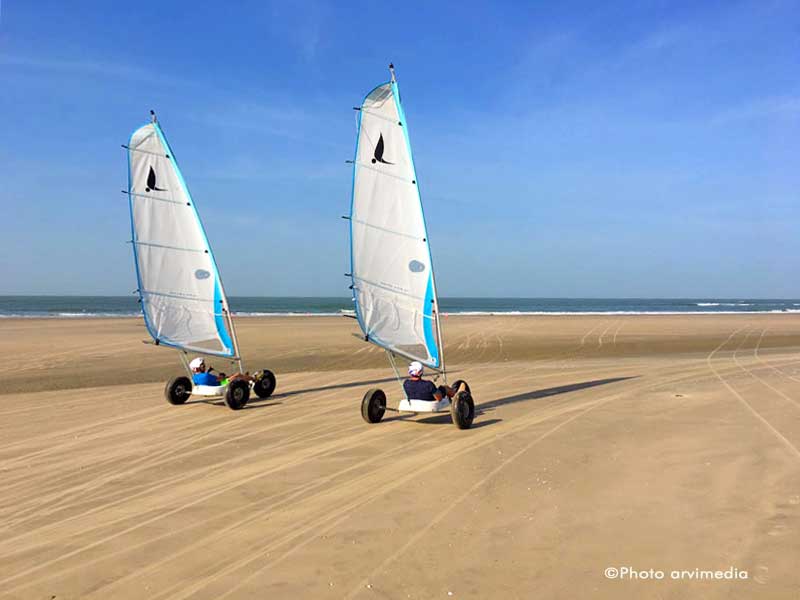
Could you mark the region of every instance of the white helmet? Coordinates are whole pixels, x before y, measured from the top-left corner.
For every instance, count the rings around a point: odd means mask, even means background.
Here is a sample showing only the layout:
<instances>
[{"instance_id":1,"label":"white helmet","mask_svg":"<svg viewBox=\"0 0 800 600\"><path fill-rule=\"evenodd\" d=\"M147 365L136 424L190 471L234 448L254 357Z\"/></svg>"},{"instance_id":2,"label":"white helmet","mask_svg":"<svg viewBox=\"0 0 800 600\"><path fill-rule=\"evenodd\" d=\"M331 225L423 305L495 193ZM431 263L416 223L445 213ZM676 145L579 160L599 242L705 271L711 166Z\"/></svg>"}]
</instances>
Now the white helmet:
<instances>
[{"instance_id":1,"label":"white helmet","mask_svg":"<svg viewBox=\"0 0 800 600\"><path fill-rule=\"evenodd\" d=\"M194 372L199 372L205 367L205 363L203 357L197 357L189 363L190 369Z\"/></svg>"},{"instance_id":2,"label":"white helmet","mask_svg":"<svg viewBox=\"0 0 800 600\"><path fill-rule=\"evenodd\" d=\"M408 370L408 374L415 377L420 377L423 373L423 365L418 361L414 361L409 364Z\"/></svg>"}]
</instances>

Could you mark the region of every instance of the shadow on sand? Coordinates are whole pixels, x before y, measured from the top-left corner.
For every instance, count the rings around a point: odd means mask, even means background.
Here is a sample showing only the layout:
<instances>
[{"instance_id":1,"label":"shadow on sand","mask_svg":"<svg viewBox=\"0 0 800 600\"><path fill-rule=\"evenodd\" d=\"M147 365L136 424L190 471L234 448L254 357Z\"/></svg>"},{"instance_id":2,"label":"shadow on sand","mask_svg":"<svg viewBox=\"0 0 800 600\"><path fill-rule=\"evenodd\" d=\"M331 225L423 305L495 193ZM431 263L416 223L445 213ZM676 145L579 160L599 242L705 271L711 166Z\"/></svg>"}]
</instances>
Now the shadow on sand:
<instances>
[{"instance_id":1,"label":"shadow on sand","mask_svg":"<svg viewBox=\"0 0 800 600\"><path fill-rule=\"evenodd\" d=\"M273 394L270 398L282 398L295 395L314 392L341 389L391 382L396 381L394 377L379 379L367 380L321 386L296 390Z\"/></svg>"},{"instance_id":2,"label":"shadow on sand","mask_svg":"<svg viewBox=\"0 0 800 600\"><path fill-rule=\"evenodd\" d=\"M409 419L409 417L419 416L409 412L408 414L400 414L389 418L385 418L384 421L400 420L404 420L408 419L410 422L428 425L435 424L433 425L452 424L452 419L450 413L439 413L423 418ZM502 422L502 419L496 418L480 420L475 420L469 429L476 429Z\"/></svg>"},{"instance_id":3,"label":"shadow on sand","mask_svg":"<svg viewBox=\"0 0 800 600\"><path fill-rule=\"evenodd\" d=\"M397 382L396 377L392 376L387 378L368 380L357 381L302 389L273 394L270 398L283 398L300 394L339 389L345 389L362 386L366 386L384 383ZM458 371L448 371L448 373L455 373Z\"/></svg>"},{"instance_id":4,"label":"shadow on sand","mask_svg":"<svg viewBox=\"0 0 800 600\"><path fill-rule=\"evenodd\" d=\"M581 390L636 378L637 376L607 378L536 390L501 398L484 403L476 404L476 417L484 414L497 406L539 399ZM450 414L440 413L422 418L416 418L419 414L410 413L402 414L396 413L392 416L384 419L384 421L410 420L411 422L427 424L439 424L452 423ZM476 420L470 428L474 429L501 422L500 418Z\"/></svg>"},{"instance_id":5,"label":"shadow on sand","mask_svg":"<svg viewBox=\"0 0 800 600\"><path fill-rule=\"evenodd\" d=\"M272 397L263 399L259 398L255 395L250 397L247 404L240 410L246 410L254 408L258 408L281 405L283 402L277 402L272 400ZM214 405L212 406L226 407L224 400L217 398L211 399L204 399L190 400L184 403L184 405L199 404Z\"/></svg>"},{"instance_id":6,"label":"shadow on sand","mask_svg":"<svg viewBox=\"0 0 800 600\"><path fill-rule=\"evenodd\" d=\"M484 403L476 404L476 410L480 413L481 411L503 405L549 397L551 396L573 392L594 387L632 379L639 376L630 376L628 377L620 377L601 379L536 390L501 398Z\"/></svg>"}]
</instances>

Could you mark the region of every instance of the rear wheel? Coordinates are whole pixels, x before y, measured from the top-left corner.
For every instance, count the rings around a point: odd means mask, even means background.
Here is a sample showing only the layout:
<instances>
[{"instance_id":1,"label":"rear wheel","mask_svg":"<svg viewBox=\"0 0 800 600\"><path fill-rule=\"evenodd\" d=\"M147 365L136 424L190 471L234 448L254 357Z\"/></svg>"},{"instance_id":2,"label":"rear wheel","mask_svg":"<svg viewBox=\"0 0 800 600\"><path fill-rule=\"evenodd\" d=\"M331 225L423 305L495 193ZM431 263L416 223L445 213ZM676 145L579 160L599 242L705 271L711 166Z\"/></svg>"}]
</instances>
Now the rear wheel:
<instances>
[{"instance_id":1,"label":"rear wheel","mask_svg":"<svg viewBox=\"0 0 800 600\"><path fill-rule=\"evenodd\" d=\"M379 389L370 389L363 397L361 408L361 413L364 420L368 423L374 424L380 422L386 410L386 397L384 392Z\"/></svg>"},{"instance_id":2,"label":"rear wheel","mask_svg":"<svg viewBox=\"0 0 800 600\"><path fill-rule=\"evenodd\" d=\"M264 399L272 395L276 387L276 378L273 372L265 369L255 375L255 381L253 385L253 390L258 397Z\"/></svg>"},{"instance_id":3,"label":"rear wheel","mask_svg":"<svg viewBox=\"0 0 800 600\"><path fill-rule=\"evenodd\" d=\"M224 399L225 404L232 410L240 410L248 403L250 388L248 382L241 380L234 380L228 384Z\"/></svg>"},{"instance_id":4,"label":"rear wheel","mask_svg":"<svg viewBox=\"0 0 800 600\"><path fill-rule=\"evenodd\" d=\"M451 405L451 415L453 423L460 429L466 429L470 428L473 422L475 414L474 402L470 393L466 391L461 391L453 399Z\"/></svg>"},{"instance_id":5,"label":"rear wheel","mask_svg":"<svg viewBox=\"0 0 800 600\"><path fill-rule=\"evenodd\" d=\"M185 403L191 395L192 383L189 377L181 376L172 379L167 384L165 390L165 397L168 402L173 405L181 405Z\"/></svg>"}]
</instances>

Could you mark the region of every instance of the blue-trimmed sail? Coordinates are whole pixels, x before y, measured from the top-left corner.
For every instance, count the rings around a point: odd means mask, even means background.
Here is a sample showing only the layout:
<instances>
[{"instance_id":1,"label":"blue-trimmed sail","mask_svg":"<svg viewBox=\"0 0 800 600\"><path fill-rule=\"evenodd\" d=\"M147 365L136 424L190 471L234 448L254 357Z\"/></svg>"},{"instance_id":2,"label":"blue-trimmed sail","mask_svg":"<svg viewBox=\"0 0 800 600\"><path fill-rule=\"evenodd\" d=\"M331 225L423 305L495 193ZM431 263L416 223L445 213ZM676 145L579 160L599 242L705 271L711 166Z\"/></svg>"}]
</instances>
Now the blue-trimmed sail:
<instances>
[{"instance_id":1,"label":"blue-trimmed sail","mask_svg":"<svg viewBox=\"0 0 800 600\"><path fill-rule=\"evenodd\" d=\"M391 81L377 87L368 94L361 106L354 163L353 192L350 217L351 231L351 262L354 302L358 321L366 338L375 344L434 368L441 367L441 353L438 344L438 305L427 233L406 123L396 81Z\"/></svg>"},{"instance_id":2,"label":"blue-trimmed sail","mask_svg":"<svg viewBox=\"0 0 800 600\"><path fill-rule=\"evenodd\" d=\"M133 133L128 144L129 194L133 250L142 309L147 329L157 343L197 352L229 357L237 356L238 352L228 329L228 304L213 255L193 200L173 154L159 124L155 122L142 126Z\"/></svg>"}]
</instances>

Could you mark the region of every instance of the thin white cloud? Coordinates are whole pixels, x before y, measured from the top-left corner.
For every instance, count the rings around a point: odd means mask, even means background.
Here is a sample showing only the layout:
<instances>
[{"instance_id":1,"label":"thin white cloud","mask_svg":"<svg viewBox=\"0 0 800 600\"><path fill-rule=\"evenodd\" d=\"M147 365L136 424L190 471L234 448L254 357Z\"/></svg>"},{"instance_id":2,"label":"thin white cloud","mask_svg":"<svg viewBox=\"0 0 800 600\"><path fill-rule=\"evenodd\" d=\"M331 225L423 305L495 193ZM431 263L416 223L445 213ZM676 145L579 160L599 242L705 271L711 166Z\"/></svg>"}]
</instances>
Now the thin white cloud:
<instances>
[{"instance_id":1,"label":"thin white cloud","mask_svg":"<svg viewBox=\"0 0 800 600\"><path fill-rule=\"evenodd\" d=\"M782 96L756 99L740 105L724 109L711 116L710 122L717 125L750 120L781 117L793 117L800 116L800 96Z\"/></svg>"},{"instance_id":2,"label":"thin white cloud","mask_svg":"<svg viewBox=\"0 0 800 600\"><path fill-rule=\"evenodd\" d=\"M276 101L272 103L260 102L227 101L218 107L184 114L208 126L245 130L267 136L308 143L316 147L339 147L338 143L329 141L329 137L318 135L323 123L335 122L330 114L306 108L301 108L288 102Z\"/></svg>"},{"instance_id":3,"label":"thin white cloud","mask_svg":"<svg viewBox=\"0 0 800 600\"><path fill-rule=\"evenodd\" d=\"M129 64L79 59L59 59L18 55L0 54L0 68L6 67L26 70L47 71L61 74L91 76L100 76L105 78L132 81L158 82L160 84L170 84L183 86L194 85L195 82L171 76L167 73L142 68Z\"/></svg>"},{"instance_id":4,"label":"thin white cloud","mask_svg":"<svg viewBox=\"0 0 800 600\"><path fill-rule=\"evenodd\" d=\"M280 27L274 27L275 33L286 39L298 52L305 61L312 62L317 59L323 38L324 28L330 17L331 8L325 3L319 1L305 2L302 10L297 10L293 4L275 4L272 8L272 19L274 23L280 23Z\"/></svg>"}]
</instances>

